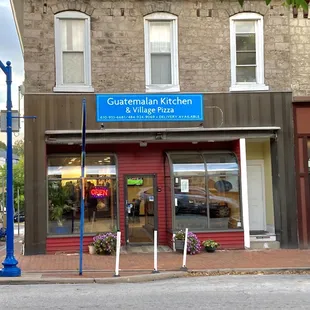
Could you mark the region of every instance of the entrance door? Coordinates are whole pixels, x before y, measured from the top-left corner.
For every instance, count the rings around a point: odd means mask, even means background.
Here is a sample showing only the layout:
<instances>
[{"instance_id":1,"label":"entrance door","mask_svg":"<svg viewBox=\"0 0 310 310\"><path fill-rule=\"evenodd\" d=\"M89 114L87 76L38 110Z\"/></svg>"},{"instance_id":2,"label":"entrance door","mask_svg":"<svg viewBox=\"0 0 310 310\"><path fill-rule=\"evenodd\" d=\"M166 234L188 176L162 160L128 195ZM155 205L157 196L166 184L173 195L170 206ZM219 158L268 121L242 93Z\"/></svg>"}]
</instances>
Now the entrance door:
<instances>
[{"instance_id":1,"label":"entrance door","mask_svg":"<svg viewBox=\"0 0 310 310\"><path fill-rule=\"evenodd\" d=\"M265 207L264 172L264 165L263 161L247 161L248 189L249 211L249 218L250 222L249 223L250 231L255 231L259 232L266 231L266 218Z\"/></svg>"},{"instance_id":2,"label":"entrance door","mask_svg":"<svg viewBox=\"0 0 310 310\"><path fill-rule=\"evenodd\" d=\"M156 175L128 175L124 177L125 182L124 186L125 190L125 203L126 225L126 237L127 243L152 243L154 230L157 226L157 210L156 181Z\"/></svg>"}]
</instances>

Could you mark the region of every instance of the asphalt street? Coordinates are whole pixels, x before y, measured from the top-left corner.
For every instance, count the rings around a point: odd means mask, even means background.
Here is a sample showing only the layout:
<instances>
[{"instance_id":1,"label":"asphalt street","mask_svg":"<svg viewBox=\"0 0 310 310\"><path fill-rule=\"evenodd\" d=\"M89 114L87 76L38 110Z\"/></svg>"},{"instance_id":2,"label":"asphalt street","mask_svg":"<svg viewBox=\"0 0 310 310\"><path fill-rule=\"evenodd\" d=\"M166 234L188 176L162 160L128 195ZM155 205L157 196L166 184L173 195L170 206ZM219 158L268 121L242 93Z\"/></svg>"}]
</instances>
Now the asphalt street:
<instances>
[{"instance_id":1,"label":"asphalt street","mask_svg":"<svg viewBox=\"0 0 310 310\"><path fill-rule=\"evenodd\" d=\"M0 309L120 309L168 309L180 310L188 309L310 309L310 275L262 275L260 276L230 276L185 278L145 283L129 284L94 284L76 285L72 284L46 285L22 285L0 286Z\"/></svg>"}]
</instances>

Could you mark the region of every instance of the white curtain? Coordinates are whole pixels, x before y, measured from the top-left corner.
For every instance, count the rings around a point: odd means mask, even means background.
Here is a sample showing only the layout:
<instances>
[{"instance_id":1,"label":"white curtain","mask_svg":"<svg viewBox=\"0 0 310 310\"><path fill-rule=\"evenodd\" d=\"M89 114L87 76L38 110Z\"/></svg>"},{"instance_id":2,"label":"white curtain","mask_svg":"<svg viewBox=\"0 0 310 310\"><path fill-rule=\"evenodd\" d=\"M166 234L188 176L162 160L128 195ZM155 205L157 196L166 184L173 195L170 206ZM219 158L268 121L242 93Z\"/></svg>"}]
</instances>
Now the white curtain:
<instances>
[{"instance_id":1,"label":"white curtain","mask_svg":"<svg viewBox=\"0 0 310 310\"><path fill-rule=\"evenodd\" d=\"M63 19L60 23L61 38L63 59L63 81L65 84L72 83L84 83L84 51L85 21L81 20Z\"/></svg>"},{"instance_id":2,"label":"white curtain","mask_svg":"<svg viewBox=\"0 0 310 310\"><path fill-rule=\"evenodd\" d=\"M151 49L151 53L170 53L171 51L171 22L151 22L150 25L150 37Z\"/></svg>"}]
</instances>

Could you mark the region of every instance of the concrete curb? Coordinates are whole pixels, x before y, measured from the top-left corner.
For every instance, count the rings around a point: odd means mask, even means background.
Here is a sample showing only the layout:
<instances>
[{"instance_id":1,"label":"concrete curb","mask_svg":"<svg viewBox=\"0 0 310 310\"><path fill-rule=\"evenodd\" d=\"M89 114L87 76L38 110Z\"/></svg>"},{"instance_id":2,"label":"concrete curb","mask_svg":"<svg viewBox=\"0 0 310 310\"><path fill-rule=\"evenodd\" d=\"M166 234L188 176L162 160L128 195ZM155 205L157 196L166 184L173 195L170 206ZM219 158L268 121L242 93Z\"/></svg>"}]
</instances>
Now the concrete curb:
<instances>
[{"instance_id":1,"label":"concrete curb","mask_svg":"<svg viewBox=\"0 0 310 310\"><path fill-rule=\"evenodd\" d=\"M259 272L271 272L269 273L275 272L273 273L281 272L298 271L302 271L306 272L306 271L310 272L310 267L276 267L272 268L236 268L216 269L192 269L187 272L190 273L195 273L195 272L199 273L200 272L211 273L224 272L222 273L229 272L241 272L239 273L246 272L250 273Z\"/></svg>"},{"instance_id":2,"label":"concrete curb","mask_svg":"<svg viewBox=\"0 0 310 310\"><path fill-rule=\"evenodd\" d=\"M0 285L24 285L47 284L106 284L129 283L140 283L179 278L190 276L197 276L220 275L229 275L233 274L235 275L256 274L262 272L269 274L274 274L286 272L310 272L310 267L281 267L277 268L241 268L219 269L192 269L188 271L177 271L163 272L151 274L146 274L127 276L122 276L120 271L120 277L96 278L98 277L80 278L64 278L58 277L42 278L43 273L24 273L21 277L11 278L0 278Z\"/></svg>"},{"instance_id":3,"label":"concrete curb","mask_svg":"<svg viewBox=\"0 0 310 310\"><path fill-rule=\"evenodd\" d=\"M42 274L34 275L25 274L20 277L14 278L7 278L9 277L1 278L0 276L0 285L19 285L42 284L102 284L125 283L138 283L170 279L183 277L187 275L187 272L177 271L179 272L169 272L150 274L136 275L132 276L101 278L93 278L95 277L87 278L63 278L59 277L55 278L42 278Z\"/></svg>"}]
</instances>

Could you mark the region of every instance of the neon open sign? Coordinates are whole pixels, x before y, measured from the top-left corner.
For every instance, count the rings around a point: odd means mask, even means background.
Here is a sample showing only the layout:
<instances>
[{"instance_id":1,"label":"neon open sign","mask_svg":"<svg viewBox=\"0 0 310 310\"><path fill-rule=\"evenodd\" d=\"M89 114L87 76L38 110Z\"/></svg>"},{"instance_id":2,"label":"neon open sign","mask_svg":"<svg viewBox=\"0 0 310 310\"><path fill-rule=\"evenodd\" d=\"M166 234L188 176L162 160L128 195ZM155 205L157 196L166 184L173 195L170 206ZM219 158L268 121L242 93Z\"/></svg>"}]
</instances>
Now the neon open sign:
<instances>
[{"instance_id":1,"label":"neon open sign","mask_svg":"<svg viewBox=\"0 0 310 310\"><path fill-rule=\"evenodd\" d=\"M94 198L104 198L110 196L109 191L109 189L105 187L101 186L97 186L93 187L90 191L90 195Z\"/></svg>"}]
</instances>

